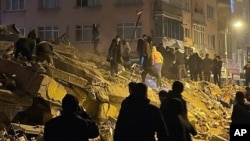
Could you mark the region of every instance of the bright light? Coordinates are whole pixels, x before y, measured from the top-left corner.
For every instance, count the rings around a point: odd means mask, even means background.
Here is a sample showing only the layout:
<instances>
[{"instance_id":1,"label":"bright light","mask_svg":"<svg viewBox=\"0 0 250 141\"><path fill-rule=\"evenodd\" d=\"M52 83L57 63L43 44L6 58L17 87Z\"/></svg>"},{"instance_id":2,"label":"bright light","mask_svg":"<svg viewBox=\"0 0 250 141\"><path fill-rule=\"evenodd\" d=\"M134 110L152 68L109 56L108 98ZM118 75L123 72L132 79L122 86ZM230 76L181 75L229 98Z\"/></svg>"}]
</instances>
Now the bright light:
<instances>
[{"instance_id":1,"label":"bright light","mask_svg":"<svg viewBox=\"0 0 250 141\"><path fill-rule=\"evenodd\" d=\"M242 25L242 23L241 22L237 22L233 25L236 27L241 27Z\"/></svg>"}]
</instances>

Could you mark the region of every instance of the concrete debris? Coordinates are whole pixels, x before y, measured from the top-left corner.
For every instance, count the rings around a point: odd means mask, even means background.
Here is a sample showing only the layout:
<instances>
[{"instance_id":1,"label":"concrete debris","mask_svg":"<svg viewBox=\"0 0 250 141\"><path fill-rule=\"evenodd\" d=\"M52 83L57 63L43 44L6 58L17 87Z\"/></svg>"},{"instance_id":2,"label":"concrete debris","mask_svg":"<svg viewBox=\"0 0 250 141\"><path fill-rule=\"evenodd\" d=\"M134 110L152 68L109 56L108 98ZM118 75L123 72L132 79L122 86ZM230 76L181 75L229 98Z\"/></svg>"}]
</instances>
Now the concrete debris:
<instances>
[{"instance_id":1,"label":"concrete debris","mask_svg":"<svg viewBox=\"0 0 250 141\"><path fill-rule=\"evenodd\" d=\"M67 92L77 96L82 106L86 109L88 113L100 123L101 138L106 138L110 137L119 111L122 100L128 96L128 89L127 84L132 80L140 82L140 69L132 68L131 70L125 69L119 64L119 75L111 77L109 73L109 62L106 62L106 56L99 56L89 53L83 55L79 55L77 49L71 46L61 44L55 46L54 66L51 66L46 63L40 63L32 62L29 67L22 61L15 60L11 58L0 58L0 71L1 75L0 80L0 102L0 111L8 112L8 116L11 120L16 113L31 106L33 97L40 97L50 103L51 113L51 117L55 117L60 110L61 100ZM235 85L221 88L211 83L203 81L195 82L188 80L183 82L186 86L183 95L187 102L188 106L188 115L191 122L197 130L199 134L193 139L216 141L223 141L228 140L227 134L229 129L232 101L237 90L245 91L243 87ZM159 89L153 89L149 88L148 96L153 104L157 106L160 104L157 93ZM162 78L164 89L170 90L173 80ZM0 49L6 49L7 44L0 43ZM5 108L11 104L8 109ZM10 77L14 75L16 77ZM15 106L20 108L14 108Z\"/></svg>"}]
</instances>

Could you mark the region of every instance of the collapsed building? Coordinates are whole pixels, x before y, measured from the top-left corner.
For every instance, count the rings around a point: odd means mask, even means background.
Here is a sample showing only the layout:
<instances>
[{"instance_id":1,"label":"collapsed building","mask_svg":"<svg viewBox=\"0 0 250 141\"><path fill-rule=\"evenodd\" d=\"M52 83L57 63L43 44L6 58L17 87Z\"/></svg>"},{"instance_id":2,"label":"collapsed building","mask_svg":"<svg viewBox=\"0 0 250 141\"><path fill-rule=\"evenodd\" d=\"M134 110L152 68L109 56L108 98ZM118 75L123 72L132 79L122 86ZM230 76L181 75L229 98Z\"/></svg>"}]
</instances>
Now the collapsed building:
<instances>
[{"instance_id":1,"label":"collapsed building","mask_svg":"<svg viewBox=\"0 0 250 141\"><path fill-rule=\"evenodd\" d=\"M54 54L53 58L54 62L54 66L48 65L46 62L42 63L33 62L30 66L23 60L14 60L8 56L13 50L14 41L18 38L17 34L19 34L17 30L13 30L15 26L9 26L10 30L16 32L13 35L8 32L0 32L0 51L1 55L0 64L0 113L1 111L0 121L2 130L7 128L8 124L19 127L17 123L22 124L22 129L28 132L29 126L24 125L36 126L40 125L36 132L33 130L37 135L43 132L43 124L59 114L61 102L62 98L68 93L75 95L79 99L80 103L93 118L99 123L101 136L102 140L110 140L112 133L110 129L114 129L115 121L119 113L120 105L123 99L129 95L127 84L131 81L135 81L140 82L140 70L136 65L130 70L125 70L119 65L119 75L115 77L111 77L109 73L109 64L104 56L99 56L89 53L84 54L79 54L78 50L69 44L64 42L58 42L53 46ZM197 130L199 134L193 139L208 140L228 140L229 136L229 130L231 111L231 103L237 90L244 91L244 88L236 85L228 86L220 88L212 83L201 81L196 82L187 80L183 81L185 88L183 95L187 101L188 107L188 115L190 120ZM159 106L158 91L154 90L149 87L148 96L152 104ZM162 78L163 83L167 89L171 89L171 86L174 80ZM39 122L34 122L29 119L39 118ZM39 114L35 114L38 108Z\"/></svg>"}]
</instances>

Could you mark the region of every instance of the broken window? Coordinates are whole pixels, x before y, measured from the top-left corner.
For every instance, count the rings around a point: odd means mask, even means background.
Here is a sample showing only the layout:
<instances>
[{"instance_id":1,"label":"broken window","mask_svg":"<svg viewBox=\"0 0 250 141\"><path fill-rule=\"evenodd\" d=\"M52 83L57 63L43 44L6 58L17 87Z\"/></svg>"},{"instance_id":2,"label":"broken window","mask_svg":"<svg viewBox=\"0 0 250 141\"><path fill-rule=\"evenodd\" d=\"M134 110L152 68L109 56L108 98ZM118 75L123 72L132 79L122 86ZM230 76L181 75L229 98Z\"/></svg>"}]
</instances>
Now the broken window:
<instances>
[{"instance_id":1,"label":"broken window","mask_svg":"<svg viewBox=\"0 0 250 141\"><path fill-rule=\"evenodd\" d=\"M101 4L100 1L101 0L77 0L77 7L81 7L90 6L99 6Z\"/></svg>"},{"instance_id":2,"label":"broken window","mask_svg":"<svg viewBox=\"0 0 250 141\"><path fill-rule=\"evenodd\" d=\"M81 42L91 42L92 40L92 24L83 24L81 25L76 25L76 41ZM97 26L100 32L100 25L97 25Z\"/></svg>"},{"instance_id":3,"label":"broken window","mask_svg":"<svg viewBox=\"0 0 250 141\"><path fill-rule=\"evenodd\" d=\"M139 39L141 37L142 27L142 23L138 23L137 27L136 27L136 23L134 22L130 22L132 23L118 23L117 26L117 35L118 35L122 38L126 40L130 40L131 38L135 39ZM134 29L136 28L136 30ZM134 33L134 37L133 35Z\"/></svg>"},{"instance_id":4,"label":"broken window","mask_svg":"<svg viewBox=\"0 0 250 141\"><path fill-rule=\"evenodd\" d=\"M59 0L42 0L42 5L43 7L41 8L59 8Z\"/></svg>"},{"instance_id":5,"label":"broken window","mask_svg":"<svg viewBox=\"0 0 250 141\"><path fill-rule=\"evenodd\" d=\"M24 10L25 9L26 1L27 0L5 0L5 4L6 8L7 11L11 11Z\"/></svg>"},{"instance_id":6,"label":"broken window","mask_svg":"<svg viewBox=\"0 0 250 141\"><path fill-rule=\"evenodd\" d=\"M41 26L43 27L38 27L38 35L41 40L51 40L53 41L58 38L59 34L59 27L57 26Z\"/></svg>"}]
</instances>

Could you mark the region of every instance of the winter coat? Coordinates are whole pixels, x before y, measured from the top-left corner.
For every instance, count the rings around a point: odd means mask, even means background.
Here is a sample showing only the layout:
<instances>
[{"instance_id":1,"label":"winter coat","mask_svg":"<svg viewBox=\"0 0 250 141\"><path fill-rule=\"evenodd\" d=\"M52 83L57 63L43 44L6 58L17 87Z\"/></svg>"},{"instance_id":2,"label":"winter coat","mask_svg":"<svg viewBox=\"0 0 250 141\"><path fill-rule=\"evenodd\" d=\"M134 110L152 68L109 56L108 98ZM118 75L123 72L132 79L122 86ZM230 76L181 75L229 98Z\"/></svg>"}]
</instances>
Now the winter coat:
<instances>
[{"instance_id":1,"label":"winter coat","mask_svg":"<svg viewBox=\"0 0 250 141\"><path fill-rule=\"evenodd\" d=\"M155 141L155 132L157 132L157 137L159 141L166 141L168 136L166 127L161 114L160 110L155 106L150 104L148 99L139 99L131 95L125 99L122 103L121 107L117 121L114 133L114 141Z\"/></svg>"},{"instance_id":2,"label":"winter coat","mask_svg":"<svg viewBox=\"0 0 250 141\"><path fill-rule=\"evenodd\" d=\"M194 54L190 56L187 62L188 66L189 66L189 70L192 72L197 72L198 73L202 68L202 60L199 56L198 53L194 53Z\"/></svg>"},{"instance_id":3,"label":"winter coat","mask_svg":"<svg viewBox=\"0 0 250 141\"><path fill-rule=\"evenodd\" d=\"M122 62L121 57L122 57L121 53L122 55L121 50L121 46L120 42L119 44L117 44L115 39L113 39L110 46L109 51L107 58L107 61L111 62L109 61L113 60L111 61L115 63L120 63Z\"/></svg>"},{"instance_id":4,"label":"winter coat","mask_svg":"<svg viewBox=\"0 0 250 141\"><path fill-rule=\"evenodd\" d=\"M212 64L212 60L209 58L205 58L202 60L203 72L206 73L210 73L211 71Z\"/></svg>"}]
</instances>

